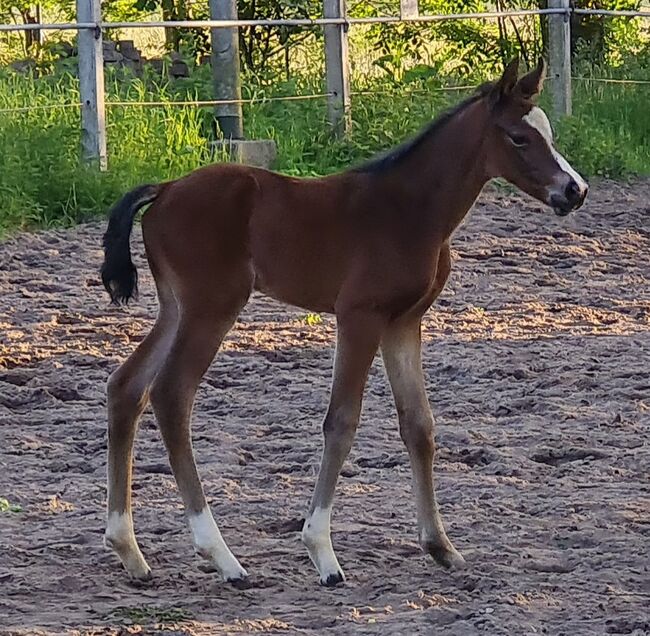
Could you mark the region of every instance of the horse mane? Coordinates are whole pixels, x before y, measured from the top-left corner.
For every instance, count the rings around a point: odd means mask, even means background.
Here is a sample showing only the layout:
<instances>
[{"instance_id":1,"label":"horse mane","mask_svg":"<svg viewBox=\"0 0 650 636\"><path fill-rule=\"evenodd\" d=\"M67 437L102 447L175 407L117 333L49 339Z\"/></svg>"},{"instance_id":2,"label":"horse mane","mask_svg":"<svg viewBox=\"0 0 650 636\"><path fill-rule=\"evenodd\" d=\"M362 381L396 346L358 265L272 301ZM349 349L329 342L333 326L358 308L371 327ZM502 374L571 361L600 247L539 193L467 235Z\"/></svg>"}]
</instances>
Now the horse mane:
<instances>
[{"instance_id":1,"label":"horse mane","mask_svg":"<svg viewBox=\"0 0 650 636\"><path fill-rule=\"evenodd\" d=\"M489 93L494 84L490 82L486 82L478 87L472 95L457 105L443 112L430 123L418 134L414 137L395 147L388 150L352 169L353 172L374 174L381 173L399 164L426 141L436 134L453 118L468 107L481 99Z\"/></svg>"}]
</instances>

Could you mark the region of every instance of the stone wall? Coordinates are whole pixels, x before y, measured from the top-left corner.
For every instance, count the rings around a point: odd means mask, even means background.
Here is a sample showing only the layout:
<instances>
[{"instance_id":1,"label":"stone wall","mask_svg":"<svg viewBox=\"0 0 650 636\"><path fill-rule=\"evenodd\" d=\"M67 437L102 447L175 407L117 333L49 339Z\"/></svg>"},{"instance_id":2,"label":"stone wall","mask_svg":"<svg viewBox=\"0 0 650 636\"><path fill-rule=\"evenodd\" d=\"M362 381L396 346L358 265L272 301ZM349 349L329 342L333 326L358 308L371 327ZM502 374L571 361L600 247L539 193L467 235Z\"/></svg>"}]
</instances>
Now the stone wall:
<instances>
[{"instance_id":1,"label":"stone wall","mask_svg":"<svg viewBox=\"0 0 650 636\"><path fill-rule=\"evenodd\" d=\"M132 40L103 40L103 47L104 67L109 68L128 68L137 75L141 75L147 66L159 75L165 74L172 78L182 78L190 76L190 68L178 52L172 52L169 58L147 58L142 55L141 51L136 48ZM39 74L39 65L36 60L28 58L12 62L8 67L19 73L28 73ZM60 61L73 60L77 57L76 47L69 43L65 42L57 45L56 50L56 56ZM210 64L210 55L201 57L200 64Z\"/></svg>"}]
</instances>

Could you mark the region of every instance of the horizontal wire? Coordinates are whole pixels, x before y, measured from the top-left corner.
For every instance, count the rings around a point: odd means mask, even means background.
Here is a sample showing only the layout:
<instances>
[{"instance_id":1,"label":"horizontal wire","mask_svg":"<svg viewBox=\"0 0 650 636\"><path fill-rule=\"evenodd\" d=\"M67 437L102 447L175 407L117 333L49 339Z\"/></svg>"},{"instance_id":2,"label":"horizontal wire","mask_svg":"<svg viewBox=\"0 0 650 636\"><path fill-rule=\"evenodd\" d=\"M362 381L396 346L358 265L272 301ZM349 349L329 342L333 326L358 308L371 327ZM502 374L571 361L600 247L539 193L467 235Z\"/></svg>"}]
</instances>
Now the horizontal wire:
<instances>
[{"instance_id":1,"label":"horizontal wire","mask_svg":"<svg viewBox=\"0 0 650 636\"><path fill-rule=\"evenodd\" d=\"M260 103L274 101L294 101L316 99L330 96L334 93L322 93L320 94L297 95L291 96L279 96L259 98L243 99L208 100L178 101L144 101L140 102L130 101L105 101L106 107L117 106L201 106L223 105Z\"/></svg>"},{"instance_id":2,"label":"horizontal wire","mask_svg":"<svg viewBox=\"0 0 650 636\"><path fill-rule=\"evenodd\" d=\"M650 18L650 11L624 10L585 9L572 8L571 12L578 15L591 15L617 17L627 17Z\"/></svg>"},{"instance_id":3,"label":"horizontal wire","mask_svg":"<svg viewBox=\"0 0 650 636\"><path fill-rule=\"evenodd\" d=\"M66 30L140 28L226 28L268 26L319 26L392 23L404 22L421 23L452 20L485 19L541 15L561 15L571 13L571 8L550 8L525 10L424 15L414 16L384 16L357 18L340 17L332 18L267 19L257 20L202 20L127 22L100 22L6 25L0 25L0 31Z\"/></svg>"},{"instance_id":4,"label":"horizontal wire","mask_svg":"<svg viewBox=\"0 0 650 636\"><path fill-rule=\"evenodd\" d=\"M491 19L503 17L511 17L541 15L562 15L570 13L570 9L558 8L538 9L507 11L459 13L407 16L381 16L357 18L345 17L317 18L242 20L202 20L131 22L100 22L101 29L128 28L224 28L266 26L321 26L342 25L346 26L357 25L404 22L419 23L452 20L481 19Z\"/></svg>"},{"instance_id":5,"label":"horizontal wire","mask_svg":"<svg viewBox=\"0 0 650 636\"><path fill-rule=\"evenodd\" d=\"M287 96L276 96L259 98L220 100L142 101L105 101L105 107L158 107L163 106L186 107L201 107L238 104L260 104L269 102L288 101L301 101L325 98L334 95L328 92L324 93ZM72 107L77 108L82 107L83 103L61 103L55 104L6 108L0 108L0 113L27 112L41 110L49 110ZM650 85L650 80L604 78L573 76L572 80L578 81L628 85ZM476 85L461 85L457 86L446 86L429 89L418 89L407 92L411 94L428 94L432 92L446 92L470 90L476 89ZM364 96L393 94L392 91L367 91L352 91L350 96Z\"/></svg>"},{"instance_id":6,"label":"horizontal wire","mask_svg":"<svg viewBox=\"0 0 650 636\"><path fill-rule=\"evenodd\" d=\"M627 79L605 78L584 77L578 76L572 76L572 80L579 81L595 82L615 84L630 84L645 85L650 84L650 80L634 79Z\"/></svg>"},{"instance_id":7,"label":"horizontal wire","mask_svg":"<svg viewBox=\"0 0 650 636\"><path fill-rule=\"evenodd\" d=\"M25 112L35 111L40 110L51 110L72 107L78 108L82 106L82 103L60 103L58 104L39 105L33 106L16 107L8 108L0 108L0 113Z\"/></svg>"},{"instance_id":8,"label":"horizontal wire","mask_svg":"<svg viewBox=\"0 0 650 636\"><path fill-rule=\"evenodd\" d=\"M48 30L54 31L63 30L72 30L95 29L99 28L99 24L92 22L76 22L74 23L42 23L33 23L17 25L0 24L0 32L23 31Z\"/></svg>"},{"instance_id":9,"label":"horizontal wire","mask_svg":"<svg viewBox=\"0 0 650 636\"><path fill-rule=\"evenodd\" d=\"M615 17L650 18L650 11L622 10L584 9L569 7L567 8L556 8L504 11L425 15L411 16L383 16L356 18L343 17L333 18L315 18L248 20L199 20L131 22L93 22L26 24L0 25L0 32L45 30L119 29L124 28L228 28L266 26L307 26L354 25L407 22L414 23L424 23L437 21L479 19L490 19L506 17L516 17L542 15L589 15Z\"/></svg>"}]
</instances>

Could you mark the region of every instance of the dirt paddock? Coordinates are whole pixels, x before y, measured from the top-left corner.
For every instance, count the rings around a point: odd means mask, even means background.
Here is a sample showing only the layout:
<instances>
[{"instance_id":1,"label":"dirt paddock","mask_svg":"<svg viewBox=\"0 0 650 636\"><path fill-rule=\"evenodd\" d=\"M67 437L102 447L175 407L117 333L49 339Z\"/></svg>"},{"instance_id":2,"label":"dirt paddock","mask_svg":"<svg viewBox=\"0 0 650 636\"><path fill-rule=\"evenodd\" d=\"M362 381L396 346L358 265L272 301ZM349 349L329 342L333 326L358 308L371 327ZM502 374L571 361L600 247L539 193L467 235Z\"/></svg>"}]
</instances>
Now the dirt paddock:
<instances>
[{"instance_id":1,"label":"dirt paddock","mask_svg":"<svg viewBox=\"0 0 650 636\"><path fill-rule=\"evenodd\" d=\"M105 493L105 380L148 330L155 314L155 299L136 235L142 295L128 310L110 307L98 280L102 223L19 236L0 245L0 495L13 507L0 513L0 634L224 634L229 633L511 635L650 634L650 182L626 185L604 182L594 187L586 208L563 220L528 199L489 192L453 241L455 265L447 288L425 320L425 370L437 424L437 489L449 535L468 560L467 570L449 573L436 566L418 550L407 454L398 436L394 409L379 358L371 373L359 435L338 487L332 537L349 582L334 590L322 589L298 537L321 452L320 422L326 406L334 342L333 320L309 325L303 312L254 296L207 375L199 393L194 418L195 451L210 502L226 539L252 576L253 588L241 592L223 584L193 554L179 499L153 419L146 414L137 439L134 497L136 531L155 576L152 582L138 586L128 580L114 556L102 547Z\"/></svg>"}]
</instances>

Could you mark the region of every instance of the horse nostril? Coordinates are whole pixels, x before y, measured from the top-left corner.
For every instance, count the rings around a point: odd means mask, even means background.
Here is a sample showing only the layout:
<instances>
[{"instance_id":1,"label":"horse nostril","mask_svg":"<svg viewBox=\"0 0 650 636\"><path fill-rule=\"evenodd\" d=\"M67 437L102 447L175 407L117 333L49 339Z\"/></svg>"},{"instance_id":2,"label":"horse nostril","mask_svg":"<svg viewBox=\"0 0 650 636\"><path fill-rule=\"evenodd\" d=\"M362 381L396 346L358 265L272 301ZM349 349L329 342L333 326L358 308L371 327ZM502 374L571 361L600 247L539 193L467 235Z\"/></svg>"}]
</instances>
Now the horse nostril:
<instances>
[{"instance_id":1,"label":"horse nostril","mask_svg":"<svg viewBox=\"0 0 650 636\"><path fill-rule=\"evenodd\" d=\"M575 180L571 179L569 183L566 188L565 195L569 202L574 203L580 200L581 196L581 190L579 186Z\"/></svg>"}]
</instances>

